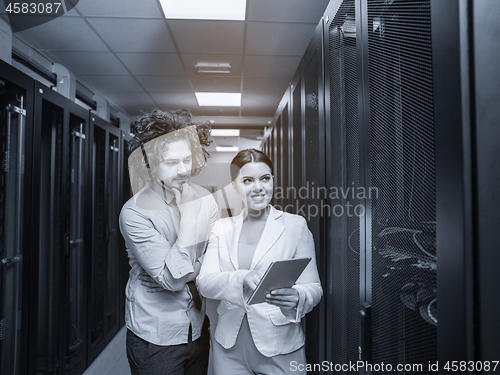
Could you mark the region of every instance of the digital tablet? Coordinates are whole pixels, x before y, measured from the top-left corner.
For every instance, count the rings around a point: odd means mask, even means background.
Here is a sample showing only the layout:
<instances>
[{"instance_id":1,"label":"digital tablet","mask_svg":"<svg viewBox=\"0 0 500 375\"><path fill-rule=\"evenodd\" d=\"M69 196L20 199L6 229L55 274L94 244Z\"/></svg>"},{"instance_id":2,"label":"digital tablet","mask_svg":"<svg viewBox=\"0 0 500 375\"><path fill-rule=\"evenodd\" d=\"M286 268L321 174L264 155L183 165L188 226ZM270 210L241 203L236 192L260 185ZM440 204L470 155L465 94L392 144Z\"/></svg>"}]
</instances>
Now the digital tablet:
<instances>
[{"instance_id":1,"label":"digital tablet","mask_svg":"<svg viewBox=\"0 0 500 375\"><path fill-rule=\"evenodd\" d=\"M303 271L311 260L311 258L299 258L295 259L273 261L269 266L247 302L249 305L266 302L266 294L275 289L286 288L292 287Z\"/></svg>"}]
</instances>

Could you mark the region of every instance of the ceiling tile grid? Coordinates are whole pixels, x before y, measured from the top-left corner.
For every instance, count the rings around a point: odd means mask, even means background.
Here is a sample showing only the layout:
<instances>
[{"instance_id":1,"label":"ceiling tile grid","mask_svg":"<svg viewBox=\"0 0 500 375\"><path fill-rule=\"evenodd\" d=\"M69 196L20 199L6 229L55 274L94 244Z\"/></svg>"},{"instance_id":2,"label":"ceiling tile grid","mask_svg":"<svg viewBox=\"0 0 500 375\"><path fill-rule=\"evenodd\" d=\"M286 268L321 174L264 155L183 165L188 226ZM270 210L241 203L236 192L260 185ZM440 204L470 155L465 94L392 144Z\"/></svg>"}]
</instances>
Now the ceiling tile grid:
<instances>
[{"instance_id":1,"label":"ceiling tile grid","mask_svg":"<svg viewBox=\"0 0 500 375\"><path fill-rule=\"evenodd\" d=\"M116 105L133 116L157 106L165 108L186 108L201 116L231 116L242 119L246 117L272 117L296 69L329 0L248 0L246 21L191 20L187 19L165 19L158 0L80 0L77 6L67 14L40 26L18 33L21 38L51 59L64 65L92 89L105 95ZM200 107L194 95L194 91L209 92L242 92L242 107ZM201 63L230 63L231 73L210 74L197 72L195 65Z\"/></svg>"},{"instance_id":2,"label":"ceiling tile grid","mask_svg":"<svg viewBox=\"0 0 500 375\"><path fill-rule=\"evenodd\" d=\"M168 20L168 24L178 47L180 53L203 53L242 54L243 50L244 34L244 22L238 21L220 21L198 20Z\"/></svg>"},{"instance_id":3,"label":"ceiling tile grid","mask_svg":"<svg viewBox=\"0 0 500 375\"><path fill-rule=\"evenodd\" d=\"M78 75L99 75L103 76L110 75L126 75L130 73L121 62L116 57L112 52L86 52L84 53L78 52L55 51L50 53L55 56L58 60L70 70Z\"/></svg>"},{"instance_id":4,"label":"ceiling tile grid","mask_svg":"<svg viewBox=\"0 0 500 375\"><path fill-rule=\"evenodd\" d=\"M330 0L314 0L310 1L298 0L250 0L248 3L248 11L246 19L252 21L271 21L294 22L304 22L317 24L320 20Z\"/></svg>"},{"instance_id":5,"label":"ceiling tile grid","mask_svg":"<svg viewBox=\"0 0 500 375\"><path fill-rule=\"evenodd\" d=\"M75 8L74 8L68 13L72 15L77 14L85 16L94 16L117 17L121 16L126 17L134 16L135 17L142 17L163 19L163 14L157 0L108 0L104 1L100 0L80 0Z\"/></svg>"},{"instance_id":6,"label":"ceiling tile grid","mask_svg":"<svg viewBox=\"0 0 500 375\"><path fill-rule=\"evenodd\" d=\"M93 51L110 51L102 41L100 37L93 31L83 19L62 16L51 21L33 28L17 33L18 35L26 37L35 41L42 45L44 50L67 51L78 51L82 52Z\"/></svg>"},{"instance_id":7,"label":"ceiling tile grid","mask_svg":"<svg viewBox=\"0 0 500 375\"><path fill-rule=\"evenodd\" d=\"M191 93L192 89L186 76L136 76L136 78L147 92L154 93L187 93L187 92Z\"/></svg>"},{"instance_id":8,"label":"ceiling tile grid","mask_svg":"<svg viewBox=\"0 0 500 375\"><path fill-rule=\"evenodd\" d=\"M86 18L89 23L102 38L107 45L115 52L168 52L175 53L176 50L167 28L164 20L148 19L120 19L98 18Z\"/></svg>"},{"instance_id":9,"label":"ceiling tile grid","mask_svg":"<svg viewBox=\"0 0 500 375\"><path fill-rule=\"evenodd\" d=\"M245 61L244 77L269 78L284 78L291 80L301 60L301 56L262 56L252 55L250 56L246 56Z\"/></svg>"},{"instance_id":10,"label":"ceiling tile grid","mask_svg":"<svg viewBox=\"0 0 500 375\"><path fill-rule=\"evenodd\" d=\"M89 83L99 90L104 94L113 93L145 93L144 89L138 81L133 77L129 75L115 76L105 76L85 75L80 76L85 80L85 82Z\"/></svg>"},{"instance_id":11,"label":"ceiling tile grid","mask_svg":"<svg viewBox=\"0 0 500 375\"><path fill-rule=\"evenodd\" d=\"M246 45L246 54L252 54L275 55L302 56L310 41L317 24L289 23L250 22L248 22Z\"/></svg>"},{"instance_id":12,"label":"ceiling tile grid","mask_svg":"<svg viewBox=\"0 0 500 375\"><path fill-rule=\"evenodd\" d=\"M116 55L132 74L137 75L155 75L176 76L180 76L185 74L183 66L178 54L172 53L117 53Z\"/></svg>"}]
</instances>

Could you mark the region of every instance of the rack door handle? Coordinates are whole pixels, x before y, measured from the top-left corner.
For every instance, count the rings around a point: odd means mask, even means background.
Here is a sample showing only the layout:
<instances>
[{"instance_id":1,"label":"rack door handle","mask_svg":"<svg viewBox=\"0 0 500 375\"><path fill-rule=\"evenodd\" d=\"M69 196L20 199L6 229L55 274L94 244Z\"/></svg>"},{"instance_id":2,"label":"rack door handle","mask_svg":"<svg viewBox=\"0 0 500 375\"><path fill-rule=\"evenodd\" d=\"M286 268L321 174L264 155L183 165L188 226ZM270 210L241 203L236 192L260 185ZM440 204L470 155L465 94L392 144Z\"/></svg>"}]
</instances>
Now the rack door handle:
<instances>
[{"instance_id":1,"label":"rack door handle","mask_svg":"<svg viewBox=\"0 0 500 375\"><path fill-rule=\"evenodd\" d=\"M371 305L365 302L361 304L359 314L360 312L360 337L359 344L360 342L359 351L359 360L365 362L371 363Z\"/></svg>"}]
</instances>

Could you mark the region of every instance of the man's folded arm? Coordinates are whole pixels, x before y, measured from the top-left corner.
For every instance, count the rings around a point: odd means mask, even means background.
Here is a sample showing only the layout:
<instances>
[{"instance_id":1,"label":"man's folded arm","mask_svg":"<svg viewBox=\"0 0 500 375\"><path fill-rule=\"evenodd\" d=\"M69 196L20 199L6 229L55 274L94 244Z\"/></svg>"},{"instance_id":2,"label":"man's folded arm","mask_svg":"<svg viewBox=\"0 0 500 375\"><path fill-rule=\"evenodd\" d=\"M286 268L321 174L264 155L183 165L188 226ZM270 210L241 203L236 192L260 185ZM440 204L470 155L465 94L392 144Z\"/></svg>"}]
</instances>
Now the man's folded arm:
<instances>
[{"instance_id":1,"label":"man's folded arm","mask_svg":"<svg viewBox=\"0 0 500 375\"><path fill-rule=\"evenodd\" d=\"M189 255L189 248L182 247L178 240L171 246L167 240L158 232L149 218L140 211L129 207L121 211L120 218L120 229L128 247L134 254L136 258L144 270L160 285L166 290L179 291L183 289L190 276L194 271L192 261Z\"/></svg>"}]
</instances>

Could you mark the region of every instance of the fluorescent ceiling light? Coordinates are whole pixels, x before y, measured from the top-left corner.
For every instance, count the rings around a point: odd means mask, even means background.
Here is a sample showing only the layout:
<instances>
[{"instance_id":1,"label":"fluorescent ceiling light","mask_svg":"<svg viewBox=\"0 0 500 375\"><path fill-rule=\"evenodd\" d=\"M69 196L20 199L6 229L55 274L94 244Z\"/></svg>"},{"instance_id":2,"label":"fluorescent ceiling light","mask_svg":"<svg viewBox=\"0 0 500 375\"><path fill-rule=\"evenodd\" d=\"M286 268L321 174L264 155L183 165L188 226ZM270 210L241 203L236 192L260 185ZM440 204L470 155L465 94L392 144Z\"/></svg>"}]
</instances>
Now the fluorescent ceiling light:
<instances>
[{"instance_id":1,"label":"fluorescent ceiling light","mask_svg":"<svg viewBox=\"0 0 500 375\"><path fill-rule=\"evenodd\" d=\"M197 19L220 20L245 20L246 4L246 0L160 0L160 1L165 17L169 19Z\"/></svg>"},{"instance_id":2,"label":"fluorescent ceiling light","mask_svg":"<svg viewBox=\"0 0 500 375\"><path fill-rule=\"evenodd\" d=\"M212 129L211 133L213 137L214 136L222 136L226 137L231 136L239 136L240 134L240 130L238 129Z\"/></svg>"},{"instance_id":3,"label":"fluorescent ceiling light","mask_svg":"<svg viewBox=\"0 0 500 375\"><path fill-rule=\"evenodd\" d=\"M237 106L241 106L241 93L221 93L199 92L195 92L195 95L198 102L199 106L218 106L225 107L232 106L230 107Z\"/></svg>"},{"instance_id":4,"label":"fluorescent ceiling light","mask_svg":"<svg viewBox=\"0 0 500 375\"><path fill-rule=\"evenodd\" d=\"M198 73L218 73L216 74L222 73L229 74L231 71L231 64L227 63L196 63L195 67Z\"/></svg>"},{"instance_id":5,"label":"fluorescent ceiling light","mask_svg":"<svg viewBox=\"0 0 500 375\"><path fill-rule=\"evenodd\" d=\"M217 152L236 152L240 149L236 146L232 147L224 146L217 146L216 148Z\"/></svg>"}]
</instances>

